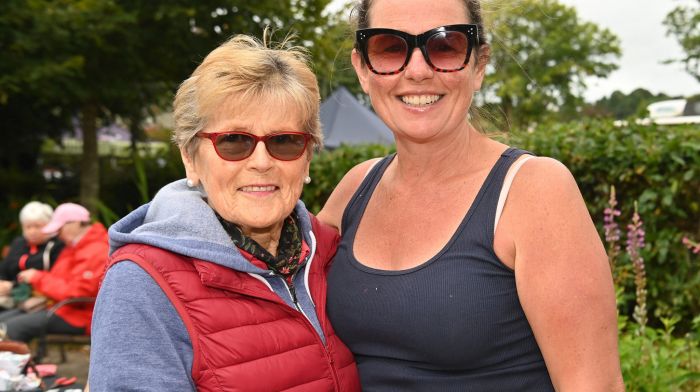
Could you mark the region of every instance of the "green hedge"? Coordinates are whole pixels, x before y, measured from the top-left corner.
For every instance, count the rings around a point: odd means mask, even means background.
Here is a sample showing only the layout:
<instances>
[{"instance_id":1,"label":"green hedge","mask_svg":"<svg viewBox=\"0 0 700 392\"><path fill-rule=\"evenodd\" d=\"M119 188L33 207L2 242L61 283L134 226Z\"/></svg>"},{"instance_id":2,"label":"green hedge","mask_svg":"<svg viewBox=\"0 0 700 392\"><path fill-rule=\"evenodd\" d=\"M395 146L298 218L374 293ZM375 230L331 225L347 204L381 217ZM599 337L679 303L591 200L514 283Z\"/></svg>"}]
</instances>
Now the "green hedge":
<instances>
[{"instance_id":1,"label":"green hedge","mask_svg":"<svg viewBox=\"0 0 700 392\"><path fill-rule=\"evenodd\" d=\"M602 235L603 211L608 201L610 185L615 185L619 207L622 211L620 222L624 240L625 226L632 214L633 204L637 200L646 231L646 246L642 253L646 261L650 309L655 316L655 325L660 326L660 317L682 316L678 328L688 330L693 316L700 313L700 260L680 243L684 234L696 238L700 236L700 126L615 125L608 121L582 121L576 123L543 125L528 132L516 133L506 137L508 143L531 151L539 155L554 157L569 167L576 179L587 203L592 216ZM624 263L618 263L619 268L624 268Z\"/></svg>"},{"instance_id":2,"label":"green hedge","mask_svg":"<svg viewBox=\"0 0 700 392\"><path fill-rule=\"evenodd\" d=\"M660 327L660 316L681 315L678 330L689 330L692 315L700 314L700 260L681 245L681 238L685 235L700 239L700 126L655 126L629 125L618 127L611 122L583 120L575 123L543 125L528 132L514 133L504 137L506 142L541 155L554 157L568 166L577 180L594 220L602 232L603 214L611 184L616 187L622 213L620 223L623 228L631 214L633 202L638 200L640 213L645 223L647 246L643 251L649 278L649 306L653 316L651 322L653 326ZM101 220L109 224L149 198L163 185L184 175L179 155L175 149L142 158L107 158L102 160ZM316 154L311 166L312 183L306 186L302 197L311 211L317 212L344 174L357 163L393 152L393 147L371 145L350 147L346 146ZM18 231L16 213L27 198L13 196L2 213L1 240L6 243ZM74 177L48 184L42 199L62 201L77 197L77 172ZM623 313L630 314L634 298L628 293ZM77 162L63 162L68 166L77 167ZM625 266L624 255L618 265Z\"/></svg>"}]
</instances>

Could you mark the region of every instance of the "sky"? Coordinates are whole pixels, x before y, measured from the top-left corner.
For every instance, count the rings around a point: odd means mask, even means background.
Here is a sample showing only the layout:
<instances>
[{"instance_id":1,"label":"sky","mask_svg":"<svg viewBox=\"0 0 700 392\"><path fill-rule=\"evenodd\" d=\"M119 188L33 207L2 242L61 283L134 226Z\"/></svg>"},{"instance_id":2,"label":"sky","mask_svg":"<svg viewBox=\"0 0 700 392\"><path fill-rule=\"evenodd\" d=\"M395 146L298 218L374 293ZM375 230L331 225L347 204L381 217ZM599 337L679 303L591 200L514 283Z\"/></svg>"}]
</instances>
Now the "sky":
<instances>
[{"instance_id":1,"label":"sky","mask_svg":"<svg viewBox=\"0 0 700 392\"><path fill-rule=\"evenodd\" d=\"M596 100L617 90L628 93L639 87L644 88L654 93L662 92L672 96L688 96L700 93L700 83L686 73L681 64L662 64L663 60L680 58L684 53L674 37L666 35L666 30L662 23L666 15L676 6L697 4L697 0L558 0L563 4L574 6L582 19L595 23L612 31L621 40L622 56L619 61L619 68L605 79L593 79L588 82L587 100Z\"/></svg>"},{"instance_id":2,"label":"sky","mask_svg":"<svg viewBox=\"0 0 700 392\"><path fill-rule=\"evenodd\" d=\"M628 94L637 88L644 88L655 94L663 92L671 96L685 96L700 94L700 83L686 73L681 64L661 64L664 60L680 58L683 52L674 37L668 36L662 22L666 15L678 5L695 5L698 0L558 0L564 4L575 7L579 16L583 19L608 29L618 36L621 42L622 55L618 62L619 68L604 79L591 78L587 81L588 89L585 94L586 101L594 101L609 95L616 89ZM333 5L345 3L345 0L334 0Z\"/></svg>"}]
</instances>

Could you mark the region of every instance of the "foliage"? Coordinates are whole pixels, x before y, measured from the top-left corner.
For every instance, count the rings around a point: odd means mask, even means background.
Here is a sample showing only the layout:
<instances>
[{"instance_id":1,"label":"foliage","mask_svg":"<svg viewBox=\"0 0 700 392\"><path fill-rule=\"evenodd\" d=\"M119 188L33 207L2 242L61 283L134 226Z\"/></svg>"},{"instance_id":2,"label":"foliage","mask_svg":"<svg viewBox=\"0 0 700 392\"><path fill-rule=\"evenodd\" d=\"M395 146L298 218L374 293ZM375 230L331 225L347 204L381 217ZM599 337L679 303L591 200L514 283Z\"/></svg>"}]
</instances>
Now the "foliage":
<instances>
[{"instance_id":1,"label":"foliage","mask_svg":"<svg viewBox=\"0 0 700 392\"><path fill-rule=\"evenodd\" d=\"M562 4L555 0L523 0L507 4L499 2L495 10L485 10L487 29L491 34L491 69L484 83L484 99L489 103L496 96L498 105L509 123L521 127L540 120L549 115L561 118L571 117L582 103L582 95L586 85L585 79L589 76L605 77L618 67L613 61L620 55L619 40L613 33L590 22L581 22L574 8Z\"/></svg>"},{"instance_id":2,"label":"foliage","mask_svg":"<svg viewBox=\"0 0 700 392\"><path fill-rule=\"evenodd\" d=\"M542 125L531 132L513 133L507 142L538 154L557 158L569 167L577 181L594 220L599 223L601 234L603 213L607 205L607 186L615 184L618 200L638 201L639 214L645 218L646 242L652 245L640 250L646 262L648 301L649 312L656 317L650 320L650 325L659 326L659 318L677 314L684 316L678 327L688 331L690 316L700 313L700 265L683 246L682 239L686 234L697 237L700 232L700 176L698 172L700 165L700 129L697 125L681 126L629 125L617 127L610 121L586 120L574 123ZM623 216L631 216L631 205L625 205L621 208ZM625 307L625 314L631 314L632 305Z\"/></svg>"},{"instance_id":3,"label":"foliage","mask_svg":"<svg viewBox=\"0 0 700 392\"><path fill-rule=\"evenodd\" d=\"M685 57L676 61L683 63L687 72L700 82L700 2L699 0L696 7L686 6L678 6L667 15L664 21L668 35L675 36L685 53Z\"/></svg>"},{"instance_id":4,"label":"foliage","mask_svg":"<svg viewBox=\"0 0 700 392\"><path fill-rule=\"evenodd\" d=\"M648 117L647 106L654 102L670 99L668 95L661 93L656 95L647 90L642 88L638 88L628 94L616 90L608 97L604 97L595 102L592 106L585 109L587 114L599 117L610 117L621 120L633 117Z\"/></svg>"},{"instance_id":5,"label":"foliage","mask_svg":"<svg viewBox=\"0 0 700 392\"><path fill-rule=\"evenodd\" d=\"M99 192L99 168L95 134L99 124L113 121L117 116L125 121L137 137L142 136L141 123L151 107L166 107L176 87L206 54L232 34L245 33L260 36L264 27L269 25L281 32L274 38L280 40L291 30L298 34L298 43L308 46L323 71L329 69L325 64L338 49L325 41L319 26L328 25L328 16L322 13L330 0L264 0L252 2L236 0L188 0L176 2L157 0L7 0L0 3L0 98L0 107L20 107L22 100L36 102L36 109L53 114L64 127L70 117L79 117L84 143L84 155L80 167L81 203L91 206ZM55 121L30 122L32 111L17 112L25 116L20 123L38 138L57 131ZM34 159L38 153L36 149L26 149ZM3 108L0 112L3 116L10 111ZM9 121L2 117L0 125Z\"/></svg>"},{"instance_id":6,"label":"foliage","mask_svg":"<svg viewBox=\"0 0 700 392\"><path fill-rule=\"evenodd\" d=\"M328 97L340 86L344 86L354 94L361 94L362 92L354 70L350 61L351 53L354 43L354 36L352 28L347 20L347 15L349 4L336 13L328 15L328 25L319 30L321 39L318 39L313 49L314 57L314 69L318 78L322 98Z\"/></svg>"},{"instance_id":7,"label":"foliage","mask_svg":"<svg viewBox=\"0 0 700 392\"><path fill-rule=\"evenodd\" d=\"M660 328L646 328L643 335L636 334L637 327L628 321L626 317L620 316L620 360L627 391L696 391L700 384L700 350L698 346L699 319L695 318L693 332L681 337L674 336L674 326L680 320L676 317L662 319L664 326Z\"/></svg>"},{"instance_id":8,"label":"foliage","mask_svg":"<svg viewBox=\"0 0 700 392\"><path fill-rule=\"evenodd\" d=\"M645 248L645 233L642 219L637 210L637 203L634 202L634 212L627 226L626 251L634 271L635 301L633 317L634 323L625 315L619 316L618 326L620 338L619 345L622 370L627 389L631 391L655 391L662 390L687 391L696 390L700 385L700 362L696 359L700 352L696 334L700 329L700 317L696 317L692 320L691 331L680 337L673 334L676 325L682 318L677 314L670 317L661 317L662 328L647 328L646 285L645 263L640 251ZM605 212L605 239L608 245L608 255L616 283L618 303L624 307L627 302L623 294L625 275L621 273L630 269L628 265L618 264L620 232L617 220L621 214L617 207L615 187L611 186L609 201Z\"/></svg>"},{"instance_id":9,"label":"foliage","mask_svg":"<svg viewBox=\"0 0 700 392\"><path fill-rule=\"evenodd\" d=\"M96 205L95 217L106 225L109 225L135 208L149 201L161 187L170 182L185 176L179 152L174 146L168 144L163 148L152 148L147 144L139 144L136 150L127 149L100 157L100 171L105 174L101 177L100 190L100 197ZM63 176L50 179L47 183L47 190L60 202L78 200L78 176L69 169L76 166L80 155L68 154L63 150L58 153L48 147L44 150L43 159L46 166L54 169Z\"/></svg>"}]
</instances>

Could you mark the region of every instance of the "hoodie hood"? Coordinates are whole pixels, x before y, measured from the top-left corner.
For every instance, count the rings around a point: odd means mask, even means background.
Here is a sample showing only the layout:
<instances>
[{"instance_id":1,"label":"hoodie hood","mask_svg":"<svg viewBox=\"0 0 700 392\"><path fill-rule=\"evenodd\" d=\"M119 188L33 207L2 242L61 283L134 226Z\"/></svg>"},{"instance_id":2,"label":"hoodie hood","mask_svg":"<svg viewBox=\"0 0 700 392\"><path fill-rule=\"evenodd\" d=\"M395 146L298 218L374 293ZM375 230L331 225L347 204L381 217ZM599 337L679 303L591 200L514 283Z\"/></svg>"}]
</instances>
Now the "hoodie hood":
<instances>
[{"instance_id":1,"label":"hoodie hood","mask_svg":"<svg viewBox=\"0 0 700 392\"><path fill-rule=\"evenodd\" d=\"M141 206L114 224L109 229L110 255L119 248L130 243L146 244L186 256L204 260L243 272L257 274L266 274L271 272L255 266L242 256L215 215L214 210L205 202L206 195L201 187L188 187L183 179L169 184L162 188L150 203ZM313 248L314 242L311 237L311 222L303 202L297 201L295 208L305 241Z\"/></svg>"}]
</instances>

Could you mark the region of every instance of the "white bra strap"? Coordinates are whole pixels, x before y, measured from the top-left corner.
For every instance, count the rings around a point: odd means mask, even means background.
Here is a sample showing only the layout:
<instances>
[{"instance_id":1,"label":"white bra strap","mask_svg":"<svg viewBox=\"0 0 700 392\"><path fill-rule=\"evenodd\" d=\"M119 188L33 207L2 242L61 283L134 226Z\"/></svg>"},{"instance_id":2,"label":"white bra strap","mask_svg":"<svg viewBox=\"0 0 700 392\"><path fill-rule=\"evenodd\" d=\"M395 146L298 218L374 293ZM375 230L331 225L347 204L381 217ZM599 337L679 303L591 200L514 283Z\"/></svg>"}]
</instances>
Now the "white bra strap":
<instances>
[{"instance_id":1,"label":"white bra strap","mask_svg":"<svg viewBox=\"0 0 700 392\"><path fill-rule=\"evenodd\" d=\"M505 178L499 197L496 211L495 215L494 226L494 235L495 235L497 226L505 204L511 186L515 176L525 162L534 157L531 155L526 155L514 163L508 172Z\"/></svg>"}]
</instances>

